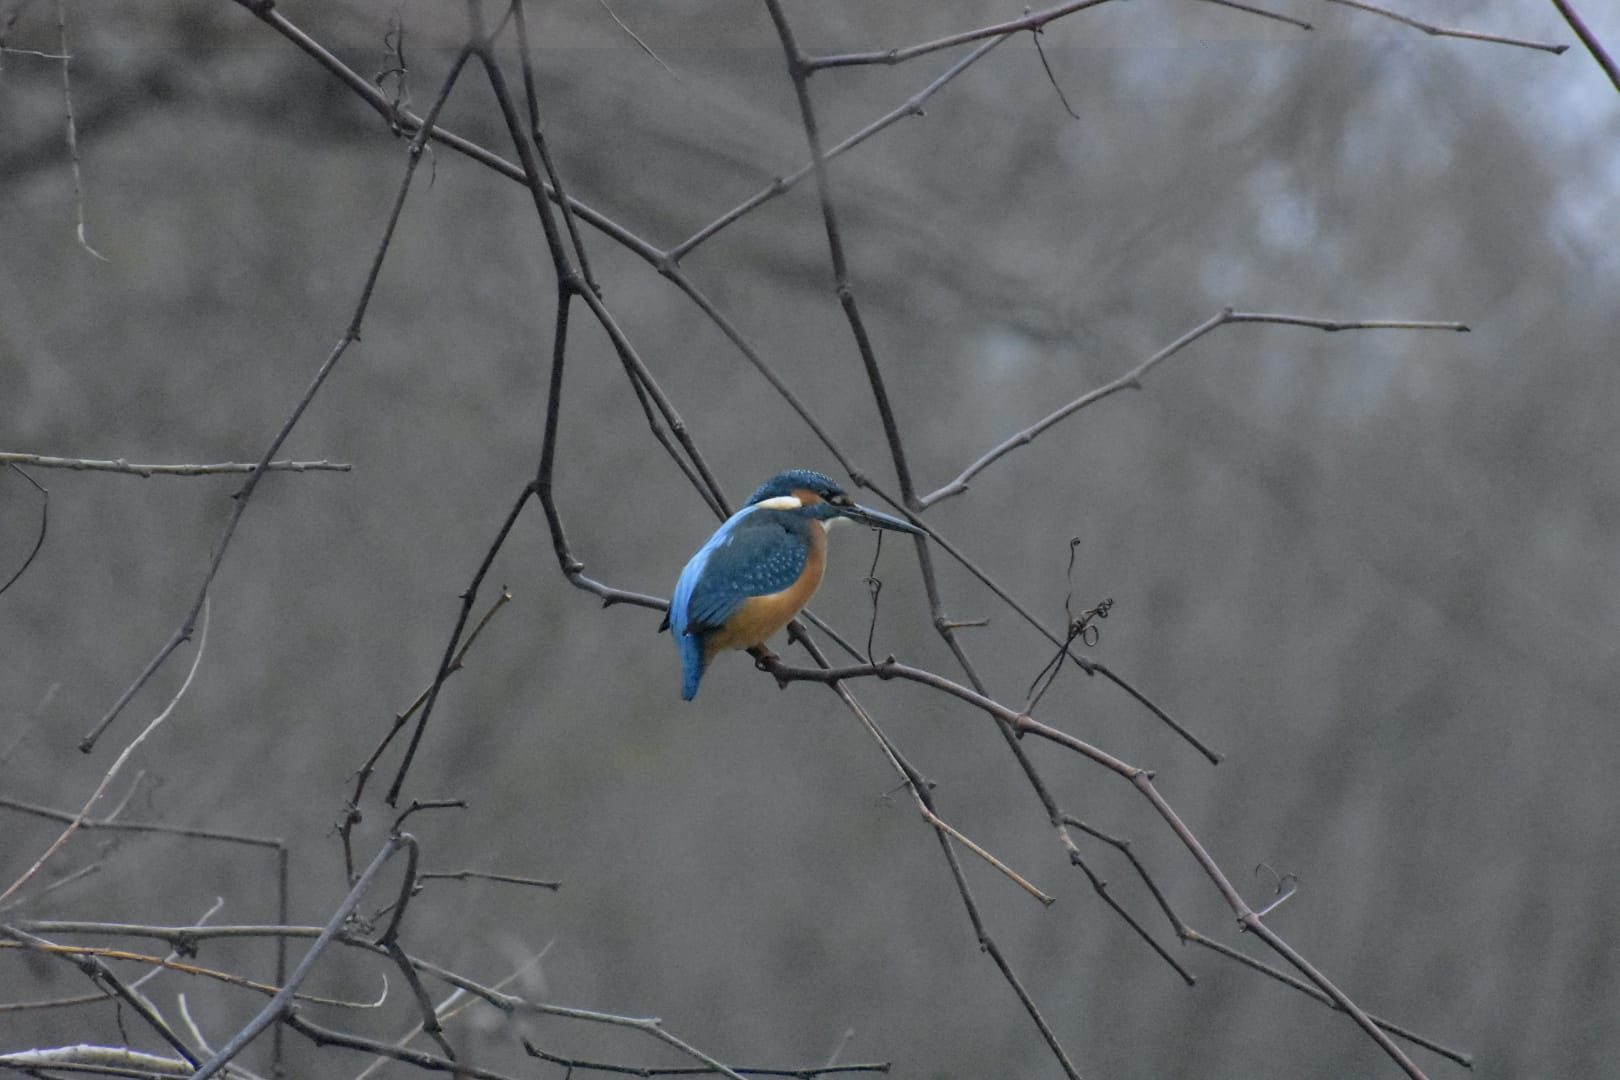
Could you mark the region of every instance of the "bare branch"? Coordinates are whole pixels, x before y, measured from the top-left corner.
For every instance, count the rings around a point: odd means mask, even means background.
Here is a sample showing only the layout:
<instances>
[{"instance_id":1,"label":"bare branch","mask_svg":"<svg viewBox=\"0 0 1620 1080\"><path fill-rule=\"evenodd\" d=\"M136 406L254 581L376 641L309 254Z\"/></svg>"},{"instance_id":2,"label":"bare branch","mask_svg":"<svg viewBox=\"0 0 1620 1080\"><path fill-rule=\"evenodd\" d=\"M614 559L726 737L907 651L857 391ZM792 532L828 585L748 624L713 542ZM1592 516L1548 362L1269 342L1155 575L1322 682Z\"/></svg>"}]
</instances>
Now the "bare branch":
<instances>
[{"instance_id":1,"label":"bare branch","mask_svg":"<svg viewBox=\"0 0 1620 1080\"><path fill-rule=\"evenodd\" d=\"M145 997L122 980L98 956L84 953L71 953L61 949L56 943L41 938L12 926L0 925L0 934L29 949L60 957L74 963L93 982L126 1003L166 1042L194 1068L199 1064L198 1059Z\"/></svg>"},{"instance_id":2,"label":"bare branch","mask_svg":"<svg viewBox=\"0 0 1620 1080\"><path fill-rule=\"evenodd\" d=\"M1 905L35 875L51 857L55 855L87 820L90 812L130 757L167 718L191 686L205 651L209 618L206 594L203 605L202 627L192 664L182 684L170 701L125 748L105 773L87 801L60 835L34 863L0 895Z\"/></svg>"},{"instance_id":3,"label":"bare branch","mask_svg":"<svg viewBox=\"0 0 1620 1080\"><path fill-rule=\"evenodd\" d=\"M1021 18L952 35L913 46L876 51L803 58L805 72L812 72L826 68L875 64L895 64L937 51L989 37L995 37L1024 30L1036 30L1064 16L1108 2L1108 0L1078 0L1026 15Z\"/></svg>"},{"instance_id":4,"label":"bare branch","mask_svg":"<svg viewBox=\"0 0 1620 1080\"><path fill-rule=\"evenodd\" d=\"M182 1019L196 1044L205 1054L213 1054L214 1050L190 1013L185 993L176 994L176 1003ZM258 1075L233 1063L225 1069L225 1077L237 1080L264 1080Z\"/></svg>"},{"instance_id":5,"label":"bare branch","mask_svg":"<svg viewBox=\"0 0 1620 1080\"><path fill-rule=\"evenodd\" d=\"M1237 323L1271 323L1309 327L1328 332L1363 329L1440 330L1466 333L1469 327L1463 323L1402 320L1334 320L1284 314L1261 314L1223 309L1119 377L1073 400L1029 427L1011 436L982 455L947 485L921 499L920 508L925 509L945 499L965 492L971 479L988 466L1015 449L1028 444L1045 431L1070 415L1124 389L1140 389L1140 380L1155 367L1220 326Z\"/></svg>"},{"instance_id":6,"label":"bare branch","mask_svg":"<svg viewBox=\"0 0 1620 1080\"><path fill-rule=\"evenodd\" d=\"M1568 0L1552 0L1554 5L1582 42L1619 92L1620 90L1620 67L1589 28Z\"/></svg>"},{"instance_id":7,"label":"bare branch","mask_svg":"<svg viewBox=\"0 0 1620 1080\"><path fill-rule=\"evenodd\" d=\"M458 1058L443 1031L440 1020L414 967L398 941L398 936L407 907L417 891L417 870L421 848L411 835L398 832L396 823L395 835L399 837L407 851L407 863L388 925L376 943L396 964L411 990L419 1011L421 1028L439 1047L445 1058L452 1062ZM479 0L471 0L475 5Z\"/></svg>"},{"instance_id":8,"label":"bare branch","mask_svg":"<svg viewBox=\"0 0 1620 1080\"><path fill-rule=\"evenodd\" d=\"M462 987L456 987L452 992L434 1011L440 1022L447 1021L478 1002L476 998ZM537 967L550 948L549 944L494 985L493 989L500 990ZM369 1065L355 1076L354 1080L364 1080L378 1071L390 1060L387 1055L378 1055ZM396 1047L404 1048L423 1031L423 1025L419 1023L392 1044ZM419 963L413 959L413 964Z\"/></svg>"},{"instance_id":9,"label":"bare branch","mask_svg":"<svg viewBox=\"0 0 1620 1080\"><path fill-rule=\"evenodd\" d=\"M380 1041L362 1036L317 1025L296 1012L290 1012L285 1019L286 1026L309 1038L318 1046L337 1046L360 1051L410 1064L425 1070L449 1073L458 1078L466 1077L478 1080L517 1080L510 1075Z\"/></svg>"},{"instance_id":10,"label":"bare branch","mask_svg":"<svg viewBox=\"0 0 1620 1080\"><path fill-rule=\"evenodd\" d=\"M231 973L171 958L106 947L18 941L0 943L0 949L24 948L72 959L87 958L98 961L109 960L146 965L153 969L149 974L166 971L203 978L270 996L276 995L281 988ZM294 996L296 1000L319 1005L352 1009L372 1009L380 1007L387 998L386 978L378 997L370 1001L358 1001L300 992ZM287 927L256 927L254 934L228 933L219 937L293 937L318 936L321 928ZM109 996L104 993L87 999L59 999L51 1001L12 1003L0 1007L2 1012L17 1012L104 1000ZM23 932L23 927L37 928L47 920L10 927L0 927L0 933ZM99 930L92 923L89 932L122 933L115 923ZM200 940L204 935L199 932L191 936Z\"/></svg>"},{"instance_id":11,"label":"bare branch","mask_svg":"<svg viewBox=\"0 0 1620 1080\"><path fill-rule=\"evenodd\" d=\"M102 262L111 261L90 244L87 238L84 208L84 192L73 102L70 70L72 57L68 44L66 18L66 0L56 0L56 10L65 117L65 138L69 153L77 219L75 233L77 241L83 250Z\"/></svg>"},{"instance_id":12,"label":"bare branch","mask_svg":"<svg viewBox=\"0 0 1620 1080\"><path fill-rule=\"evenodd\" d=\"M1449 37L1524 48L1558 54L1562 54L1570 47L1566 44L1547 43L1462 29L1446 28L1421 21L1380 6L1358 0L1325 0L1328 2L1354 8L1382 16L1432 36Z\"/></svg>"},{"instance_id":13,"label":"bare branch","mask_svg":"<svg viewBox=\"0 0 1620 1080\"><path fill-rule=\"evenodd\" d=\"M825 160L830 161L861 144L903 118L923 115L922 105L941 89L1010 37L1010 33L989 39L964 56L929 84L895 108L874 120L852 135L826 151ZM677 263L702 243L764 203L784 194L813 172L815 167L812 161L785 177L778 178L668 251L667 258L671 263Z\"/></svg>"},{"instance_id":14,"label":"bare branch","mask_svg":"<svg viewBox=\"0 0 1620 1080\"><path fill-rule=\"evenodd\" d=\"M433 689L432 684L422 691L408 708L394 716L391 728L383 737L367 759L356 772L354 784L337 829L343 846L347 878L352 881L355 875L353 863L351 841L353 829L362 820L359 806L366 787L382 754L413 715L425 704ZM462 641L444 674L447 679L462 670L468 652L498 612L512 600L512 594L503 586L501 593Z\"/></svg>"},{"instance_id":15,"label":"bare branch","mask_svg":"<svg viewBox=\"0 0 1620 1080\"><path fill-rule=\"evenodd\" d=\"M20 579L34 561L42 547L47 535L49 522L49 491L13 463L6 463L39 493L41 500L40 527L34 543L28 555L19 567L0 587L1 595Z\"/></svg>"},{"instance_id":16,"label":"bare branch","mask_svg":"<svg viewBox=\"0 0 1620 1080\"><path fill-rule=\"evenodd\" d=\"M205 1080L217 1074L254 1039L273 1023L289 1017L299 987L368 891L377 874L405 843L404 836L393 836L387 841L350 891L284 985L258 1015L232 1037L222 1049L199 1068L191 1080Z\"/></svg>"},{"instance_id":17,"label":"bare branch","mask_svg":"<svg viewBox=\"0 0 1620 1080\"><path fill-rule=\"evenodd\" d=\"M1265 10L1236 0L1202 0L1202 2L1230 8L1260 17L1277 21L1293 26L1304 31L1310 31L1314 29L1312 24L1290 16Z\"/></svg>"},{"instance_id":18,"label":"bare branch","mask_svg":"<svg viewBox=\"0 0 1620 1080\"><path fill-rule=\"evenodd\" d=\"M709 1075L716 1071L710 1068L627 1066L560 1056L541 1050L526 1038L523 1043L528 1054L537 1059L562 1066L571 1072L577 1070L643 1077ZM763 1077L784 1077L812 1080L817 1077L846 1073L890 1072L891 1064L885 1063L834 1065L796 1069L786 1068L737 1067L736 1071L746 1076Z\"/></svg>"},{"instance_id":19,"label":"bare branch","mask_svg":"<svg viewBox=\"0 0 1620 1080\"><path fill-rule=\"evenodd\" d=\"M1056 827L1061 841L1069 853L1071 863L1083 872L1101 898L1191 987L1197 980L1132 916L1124 909L1108 890L1108 883L1093 872L1068 833L1070 827L1077 828L1115 848L1127 859L1179 935L1185 925L1171 908L1158 884L1137 856L1128 841L1113 837L1065 813Z\"/></svg>"},{"instance_id":20,"label":"bare branch","mask_svg":"<svg viewBox=\"0 0 1620 1080\"><path fill-rule=\"evenodd\" d=\"M605 0L598 0L598 3L620 29L635 42L641 51L656 62L669 75L678 82L684 83L676 72L628 25L620 17ZM523 8L520 0L516 7L520 21L523 17ZM523 47L527 53L527 44Z\"/></svg>"},{"instance_id":21,"label":"bare branch","mask_svg":"<svg viewBox=\"0 0 1620 1080\"><path fill-rule=\"evenodd\" d=\"M1343 1011L1331 997L1310 983L1272 965L1266 964L1216 940L1212 939L1189 927L1183 927L1181 933L1183 939L1197 944L1307 995L1337 1011ZM1369 1013L1369 1018L1382 1029L1399 1038L1449 1059L1467 1068L1473 1068L1472 1057L1404 1027Z\"/></svg>"},{"instance_id":22,"label":"bare branch","mask_svg":"<svg viewBox=\"0 0 1620 1080\"><path fill-rule=\"evenodd\" d=\"M0 1068L21 1070L35 1076L45 1075L37 1070L47 1069L126 1077L189 1077L195 1065L183 1060L135 1051L128 1048L80 1044L71 1046L22 1051L0 1054Z\"/></svg>"},{"instance_id":23,"label":"bare branch","mask_svg":"<svg viewBox=\"0 0 1620 1080\"><path fill-rule=\"evenodd\" d=\"M261 467L253 463L180 464L139 464L120 459L107 460L55 457L30 453L0 452L0 464L27 465L38 467L83 471L103 471L148 477L159 476L187 476L254 473ZM269 471L303 472L316 471L352 471L353 465L346 463L335 463L327 460L313 461L269 461L262 466Z\"/></svg>"},{"instance_id":24,"label":"bare branch","mask_svg":"<svg viewBox=\"0 0 1620 1080\"><path fill-rule=\"evenodd\" d=\"M541 888L555 891L561 888L561 882L521 876L468 870L453 872L425 872L418 875L418 880L424 882L432 880L453 880L457 881L480 880Z\"/></svg>"}]
</instances>

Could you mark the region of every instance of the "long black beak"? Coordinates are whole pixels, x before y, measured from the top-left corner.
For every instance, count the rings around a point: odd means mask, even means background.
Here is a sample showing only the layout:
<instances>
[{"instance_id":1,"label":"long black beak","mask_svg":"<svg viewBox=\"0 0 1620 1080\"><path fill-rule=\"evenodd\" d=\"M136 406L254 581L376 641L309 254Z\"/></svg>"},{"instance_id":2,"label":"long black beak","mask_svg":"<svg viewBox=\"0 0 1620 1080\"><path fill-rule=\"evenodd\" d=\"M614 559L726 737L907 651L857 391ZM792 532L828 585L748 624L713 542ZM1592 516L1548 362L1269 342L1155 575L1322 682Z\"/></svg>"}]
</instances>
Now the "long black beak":
<instances>
[{"instance_id":1,"label":"long black beak","mask_svg":"<svg viewBox=\"0 0 1620 1080\"><path fill-rule=\"evenodd\" d=\"M902 519L857 505L839 507L839 515L852 521L873 527L919 535L927 535L923 530Z\"/></svg>"}]
</instances>

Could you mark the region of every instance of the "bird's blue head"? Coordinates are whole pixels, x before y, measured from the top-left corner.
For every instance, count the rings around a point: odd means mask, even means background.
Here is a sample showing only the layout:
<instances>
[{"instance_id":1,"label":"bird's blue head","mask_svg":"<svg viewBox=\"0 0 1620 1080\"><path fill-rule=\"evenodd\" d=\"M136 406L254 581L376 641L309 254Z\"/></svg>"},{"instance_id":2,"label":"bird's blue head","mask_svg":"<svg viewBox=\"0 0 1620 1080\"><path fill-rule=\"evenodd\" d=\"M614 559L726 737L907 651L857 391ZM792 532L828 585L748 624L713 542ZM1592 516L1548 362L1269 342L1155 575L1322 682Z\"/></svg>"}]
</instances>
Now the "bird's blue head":
<instances>
[{"instance_id":1,"label":"bird's blue head","mask_svg":"<svg viewBox=\"0 0 1620 1080\"><path fill-rule=\"evenodd\" d=\"M759 487L747 500L747 505L800 514L826 523L842 518L880 528L922 535L924 531L899 518L856 505L837 483L825 475L811 470L795 469L776 474Z\"/></svg>"}]
</instances>

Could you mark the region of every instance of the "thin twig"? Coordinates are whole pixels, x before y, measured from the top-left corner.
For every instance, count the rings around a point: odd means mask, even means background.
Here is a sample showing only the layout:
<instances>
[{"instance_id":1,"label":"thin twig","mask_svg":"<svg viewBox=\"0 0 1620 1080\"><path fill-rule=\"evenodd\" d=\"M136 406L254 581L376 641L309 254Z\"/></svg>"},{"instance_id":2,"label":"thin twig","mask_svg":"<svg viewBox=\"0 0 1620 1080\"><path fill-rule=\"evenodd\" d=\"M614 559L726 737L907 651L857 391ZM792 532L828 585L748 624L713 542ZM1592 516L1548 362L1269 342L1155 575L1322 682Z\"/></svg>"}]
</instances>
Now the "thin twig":
<instances>
[{"instance_id":1,"label":"thin twig","mask_svg":"<svg viewBox=\"0 0 1620 1080\"><path fill-rule=\"evenodd\" d=\"M394 725L358 772L356 784L347 807L344 823L340 828L347 830L357 821L359 799L380 755L413 713L418 713L416 726L385 800L390 806L394 805L442 687L458 667L457 661L471 644L471 640L463 641L462 635L483 581L532 492L526 485L509 511L494 540L482 559L469 585L462 593L458 618L433 681L423 695L406 712L396 716Z\"/></svg>"},{"instance_id":2,"label":"thin twig","mask_svg":"<svg viewBox=\"0 0 1620 1080\"><path fill-rule=\"evenodd\" d=\"M1344 1012L1413 1080L1422 1080L1424 1074L1403 1050L1392 1041L1391 1037L1336 985L1272 930L1252 911L1218 865L1153 784L1147 773L1139 771L1130 781L1148 799L1215 885L1245 930L1256 935L1320 990L1329 996L1340 1010Z\"/></svg>"},{"instance_id":3,"label":"thin twig","mask_svg":"<svg viewBox=\"0 0 1620 1080\"><path fill-rule=\"evenodd\" d=\"M1077 0L1012 20L948 36L908 47L837 55L809 56L804 58L805 70L811 72L826 68L875 64L895 64L937 51L989 37L995 37L1023 30L1035 30L1067 15L1108 2L1108 0Z\"/></svg>"},{"instance_id":4,"label":"thin twig","mask_svg":"<svg viewBox=\"0 0 1620 1080\"><path fill-rule=\"evenodd\" d=\"M1070 118L1077 120L1082 119L1071 105L1059 82L1052 68L1041 43L1041 30L1031 30L1032 40L1044 71L1063 108Z\"/></svg>"},{"instance_id":5,"label":"thin twig","mask_svg":"<svg viewBox=\"0 0 1620 1080\"><path fill-rule=\"evenodd\" d=\"M1554 5L1591 54L1594 59L1605 72L1616 89L1620 92L1620 67L1579 15L1567 0L1552 0Z\"/></svg>"},{"instance_id":6,"label":"thin twig","mask_svg":"<svg viewBox=\"0 0 1620 1080\"><path fill-rule=\"evenodd\" d=\"M1449 37L1524 48L1557 54L1561 54L1569 48L1568 44L1547 43L1468 30L1440 27L1361 0L1326 0L1326 2L1339 4L1382 16L1432 36Z\"/></svg>"},{"instance_id":7,"label":"thin twig","mask_svg":"<svg viewBox=\"0 0 1620 1080\"><path fill-rule=\"evenodd\" d=\"M922 105L957 77L1010 37L1010 33L988 39L957 61L926 86L908 99L826 151L825 160L831 161L864 142L905 117L923 115ZM667 257L671 263L677 263L702 243L764 203L784 194L813 172L815 165L811 161L789 175L774 180L752 196L717 218L685 240L668 250Z\"/></svg>"},{"instance_id":8,"label":"thin twig","mask_svg":"<svg viewBox=\"0 0 1620 1080\"><path fill-rule=\"evenodd\" d=\"M202 978L269 996L275 996L283 987L256 981L233 973L166 957L107 947L76 945L0 942L0 949L28 948L34 951L73 958L89 958L147 965L155 972L166 971ZM299 1001L331 1007L366 1010L380 1008L387 1000L387 983L385 978L379 995L368 1002L299 992L294 998ZM255 936L318 936L321 928L287 927L251 927L256 933L250 935L231 933L218 935L222 937ZM55 1001L15 1003L4 1006L2 1011L22 1011L83 1002L60 999ZM43 928L49 921L22 922L13 927L20 933ZM104 1000L107 995L103 993L92 1000ZM200 940L204 935L199 932L192 936ZM115 926L103 932L119 932ZM234 931L248 928L227 928Z\"/></svg>"},{"instance_id":9,"label":"thin twig","mask_svg":"<svg viewBox=\"0 0 1620 1080\"><path fill-rule=\"evenodd\" d=\"M1013 450L1028 444L1049 428L1078 411L1122 390L1140 388L1142 378L1158 365L1221 326L1239 323L1271 323L1307 327L1329 332L1353 330L1433 330L1467 332L1470 328L1464 323L1404 320L1335 320L1296 315L1237 312L1228 308L1216 313L1119 377L1084 394L986 451L949 483L921 499L919 509L925 509L945 499L966 492L970 479Z\"/></svg>"},{"instance_id":10,"label":"thin twig","mask_svg":"<svg viewBox=\"0 0 1620 1080\"><path fill-rule=\"evenodd\" d=\"M95 861L62 875L43 886L37 893L29 895L16 895L8 902L0 906L0 911L8 911L15 908L31 905L60 889L100 873L103 868L103 862Z\"/></svg>"},{"instance_id":11,"label":"thin twig","mask_svg":"<svg viewBox=\"0 0 1620 1080\"><path fill-rule=\"evenodd\" d=\"M560 174L542 132L538 92L527 26L525 0L512 0L511 10L515 16L514 30L517 37L530 129L530 137L543 165L560 212L585 286L598 295L602 293L595 275L575 215L563 187ZM621 21L620 26L657 61L657 56ZM619 18L607 9L617 23ZM605 0L599 0L606 9Z\"/></svg>"},{"instance_id":12,"label":"thin twig","mask_svg":"<svg viewBox=\"0 0 1620 1080\"><path fill-rule=\"evenodd\" d=\"M724 1064L664 1029L661 1020L654 1018L640 1018L608 1014L590 1010L535 1004L534 1010L549 1015L560 1016L634 1029L649 1035L703 1064L708 1070L735 1080L745 1080L738 1071Z\"/></svg>"},{"instance_id":13,"label":"thin twig","mask_svg":"<svg viewBox=\"0 0 1620 1080\"><path fill-rule=\"evenodd\" d=\"M192 1080L206 1080L216 1074L268 1026L289 1016L299 987L368 891L375 877L405 843L404 836L392 836L382 847L339 906L327 924L281 989L263 1009L194 1074Z\"/></svg>"},{"instance_id":14,"label":"thin twig","mask_svg":"<svg viewBox=\"0 0 1620 1080\"><path fill-rule=\"evenodd\" d=\"M68 46L66 15L66 0L56 0L56 8L65 116L65 136L70 159L76 211L76 239L83 250L102 262L111 261L90 244L86 234L84 192L73 102L70 69L72 56Z\"/></svg>"},{"instance_id":15,"label":"thin twig","mask_svg":"<svg viewBox=\"0 0 1620 1080\"><path fill-rule=\"evenodd\" d=\"M1304 31L1313 31L1313 26L1309 23L1291 16L1269 11L1233 0L1201 0L1204 2L1237 10L1260 17L1282 22L1296 27Z\"/></svg>"},{"instance_id":16,"label":"thin twig","mask_svg":"<svg viewBox=\"0 0 1620 1080\"><path fill-rule=\"evenodd\" d=\"M253 463L177 464L145 464L129 462L123 459L105 460L57 457L29 453L0 452L0 464L27 465L38 467L83 471L101 471L136 475L144 477L163 476L187 476L253 473L261 467ZM302 472L317 471L351 471L353 467L350 463L337 463L326 460L314 461L279 460L265 463L264 468L270 471Z\"/></svg>"},{"instance_id":17,"label":"thin twig","mask_svg":"<svg viewBox=\"0 0 1620 1080\"><path fill-rule=\"evenodd\" d=\"M0 55L15 55L55 61L63 61L71 58L65 54L48 52L41 50L0 45Z\"/></svg>"},{"instance_id":18,"label":"thin twig","mask_svg":"<svg viewBox=\"0 0 1620 1080\"><path fill-rule=\"evenodd\" d=\"M475 1078L479 1080L517 1080L513 1075L458 1062L451 1059L379 1041L371 1038L318 1025L296 1012L290 1012L284 1020L288 1027L312 1040L316 1046L339 1046L413 1065L420 1069L447 1073L456 1078Z\"/></svg>"},{"instance_id":19,"label":"thin twig","mask_svg":"<svg viewBox=\"0 0 1620 1080\"><path fill-rule=\"evenodd\" d=\"M275 849L284 849L286 842L277 838L148 822L113 821L107 818L86 818L72 812L40 806L0 795L0 808L10 809L34 816L63 823L78 822L77 827L86 831L93 830L145 832L188 838L211 840Z\"/></svg>"},{"instance_id":20,"label":"thin twig","mask_svg":"<svg viewBox=\"0 0 1620 1080\"><path fill-rule=\"evenodd\" d=\"M59 1070L83 1074L125 1077L189 1077L194 1066L184 1060L135 1051L127 1048L79 1044L71 1046L37 1049L0 1054L0 1068L19 1070L30 1076L50 1078ZM49 1074L40 1070L51 1069Z\"/></svg>"},{"instance_id":21,"label":"thin twig","mask_svg":"<svg viewBox=\"0 0 1620 1080\"><path fill-rule=\"evenodd\" d=\"M523 1044L528 1054L536 1059L561 1066L568 1070L590 1071L646 1078L673 1076L691 1076L712 1075L716 1070L704 1067L668 1067L628 1066L552 1054L538 1048L529 1039L524 1039ZM745 1076L762 1077L783 1077L811 1080L818 1077L846 1073L888 1073L892 1067L889 1062L864 1064L832 1065L796 1069L737 1066L735 1071Z\"/></svg>"},{"instance_id":22,"label":"thin twig","mask_svg":"<svg viewBox=\"0 0 1620 1080\"><path fill-rule=\"evenodd\" d=\"M190 1013L187 999L185 993L177 993L176 998L177 1006L182 1019L192 1036L193 1040L205 1054L211 1054L215 1052L203 1032ZM225 1077L240 1080L265 1080L259 1075L233 1063L225 1069Z\"/></svg>"},{"instance_id":23,"label":"thin twig","mask_svg":"<svg viewBox=\"0 0 1620 1080\"><path fill-rule=\"evenodd\" d=\"M556 891L562 887L560 882L516 875L503 874L468 870L453 872L424 872L418 875L418 880L422 882L433 880L453 880L457 881L482 880L541 888Z\"/></svg>"},{"instance_id":24,"label":"thin twig","mask_svg":"<svg viewBox=\"0 0 1620 1080\"><path fill-rule=\"evenodd\" d=\"M192 664L180 687L168 703L124 749L102 777L99 783L78 813L57 838L33 864L0 895L1 905L33 877L66 843L84 824L93 808L130 757L169 716L191 686L205 651L209 619L209 607L205 594L203 603L201 629Z\"/></svg>"},{"instance_id":25,"label":"thin twig","mask_svg":"<svg viewBox=\"0 0 1620 1080\"><path fill-rule=\"evenodd\" d=\"M1202 946L1226 958L1284 984L1337 1011L1343 1011L1331 997L1310 983L1284 970L1263 962L1188 927L1183 927L1181 936L1186 940ZM1473 1057L1369 1012L1368 1017L1381 1028L1394 1036L1447 1058L1467 1068L1473 1068Z\"/></svg>"},{"instance_id":26,"label":"thin twig","mask_svg":"<svg viewBox=\"0 0 1620 1080\"><path fill-rule=\"evenodd\" d=\"M924 806L923 817L934 827L946 833L1000 872L1043 904L1049 906L1055 902L1056 898L1045 893L1029 882L1001 860L945 821L930 809Z\"/></svg>"},{"instance_id":27,"label":"thin twig","mask_svg":"<svg viewBox=\"0 0 1620 1080\"><path fill-rule=\"evenodd\" d=\"M391 727L355 774L355 781L338 826L338 830L344 853L347 878L352 881L355 873L353 863L351 841L353 829L362 819L359 806L366 787L382 754L409 720L425 703L432 689L432 685L422 690L410 706L395 716ZM512 593L503 586L500 594L461 642L444 676L449 678L463 669L467 654L497 613L512 600Z\"/></svg>"},{"instance_id":28,"label":"thin twig","mask_svg":"<svg viewBox=\"0 0 1620 1080\"><path fill-rule=\"evenodd\" d=\"M272 937L309 938L317 937L322 929L318 926L271 924L220 924L166 925L74 920L56 920L37 919L19 921L16 925L33 933L58 935L63 934L146 938L163 941L182 952L189 952L205 941Z\"/></svg>"},{"instance_id":29,"label":"thin twig","mask_svg":"<svg viewBox=\"0 0 1620 1080\"><path fill-rule=\"evenodd\" d=\"M1196 978L1133 916L1126 910L1108 889L1108 883L1093 871L1069 835L1068 830L1072 825L1113 846L1126 857L1162 909L1169 914L1173 925L1178 931L1183 924L1174 915L1157 884L1133 851L1129 842L1112 837L1098 831L1071 815L1065 814L1057 827L1059 837L1069 854L1070 862L1085 875L1100 898L1190 986L1196 984Z\"/></svg>"},{"instance_id":30,"label":"thin twig","mask_svg":"<svg viewBox=\"0 0 1620 1080\"><path fill-rule=\"evenodd\" d=\"M409 833L399 833L396 822L396 834L407 849L407 863L388 925L376 942L396 964L406 981L418 1006L421 1028L439 1047L445 1058L453 1063L458 1059L443 1030L442 1025L416 970L397 940L406 910L417 889L417 871L420 855L420 846Z\"/></svg>"},{"instance_id":31,"label":"thin twig","mask_svg":"<svg viewBox=\"0 0 1620 1080\"><path fill-rule=\"evenodd\" d=\"M96 985L106 987L110 993L123 1001L165 1041L195 1069L200 1061L151 1003L141 994L117 976L99 956L83 953L73 953L62 949L59 945L13 926L0 925L0 935L11 939L22 947L60 957L74 963Z\"/></svg>"},{"instance_id":32,"label":"thin twig","mask_svg":"<svg viewBox=\"0 0 1620 1080\"><path fill-rule=\"evenodd\" d=\"M27 570L39 553L47 536L49 520L49 491L16 465L8 462L12 470L19 475L39 493L41 500L40 527L32 548L20 566L0 587L0 595L8 590Z\"/></svg>"},{"instance_id":33,"label":"thin twig","mask_svg":"<svg viewBox=\"0 0 1620 1080\"><path fill-rule=\"evenodd\" d=\"M476 997L461 987L455 987L447 998L436 1007L435 1014L442 1024L478 1002ZM549 944L494 985L493 989L500 990L523 976L538 965L550 948ZM355 1075L354 1080L365 1080L384 1067L390 1059L387 1055L378 1055L368 1066ZM394 1041L393 1045L398 1048L406 1048L412 1040L422 1033L423 1026L420 1022L408 1032Z\"/></svg>"},{"instance_id":34,"label":"thin twig","mask_svg":"<svg viewBox=\"0 0 1620 1080\"><path fill-rule=\"evenodd\" d=\"M620 29L633 40L640 50L655 61L669 75L684 86L684 81L631 27L626 24L605 0L597 0L598 3ZM519 5L519 18L522 19L522 9ZM517 0L520 5L523 0Z\"/></svg>"}]
</instances>

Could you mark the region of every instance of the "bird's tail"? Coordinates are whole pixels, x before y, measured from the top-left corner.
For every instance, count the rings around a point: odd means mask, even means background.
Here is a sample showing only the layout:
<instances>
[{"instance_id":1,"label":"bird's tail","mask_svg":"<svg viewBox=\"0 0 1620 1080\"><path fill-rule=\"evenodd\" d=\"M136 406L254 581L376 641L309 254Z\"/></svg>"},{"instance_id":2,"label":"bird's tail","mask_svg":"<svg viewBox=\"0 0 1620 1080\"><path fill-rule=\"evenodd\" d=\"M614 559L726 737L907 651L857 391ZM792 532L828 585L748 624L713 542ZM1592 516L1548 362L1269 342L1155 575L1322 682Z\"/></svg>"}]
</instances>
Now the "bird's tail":
<instances>
[{"instance_id":1,"label":"bird's tail","mask_svg":"<svg viewBox=\"0 0 1620 1080\"><path fill-rule=\"evenodd\" d=\"M678 638L684 677L682 693L683 700L690 701L696 696L704 671L706 658L704 645L700 635L680 633Z\"/></svg>"}]
</instances>

